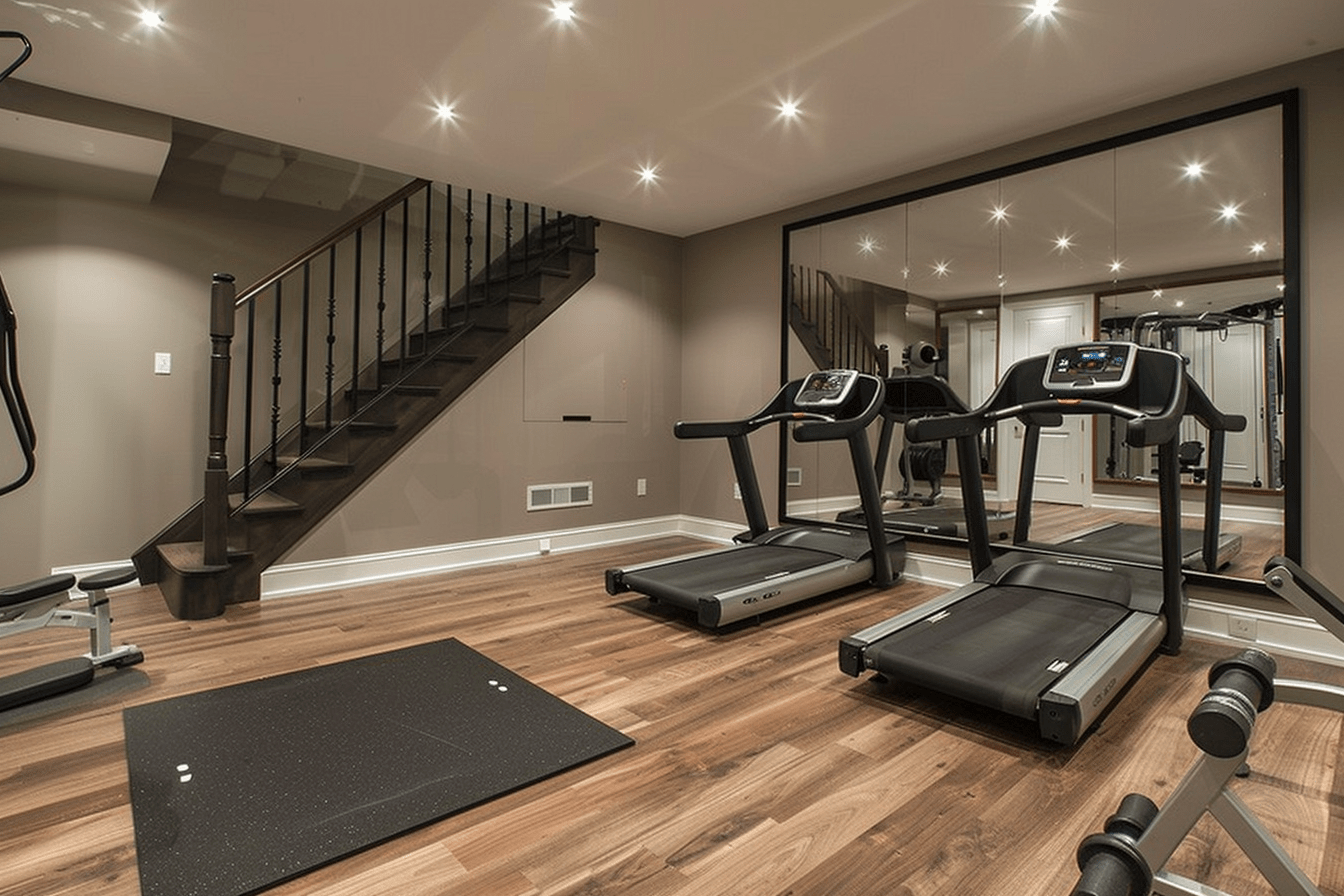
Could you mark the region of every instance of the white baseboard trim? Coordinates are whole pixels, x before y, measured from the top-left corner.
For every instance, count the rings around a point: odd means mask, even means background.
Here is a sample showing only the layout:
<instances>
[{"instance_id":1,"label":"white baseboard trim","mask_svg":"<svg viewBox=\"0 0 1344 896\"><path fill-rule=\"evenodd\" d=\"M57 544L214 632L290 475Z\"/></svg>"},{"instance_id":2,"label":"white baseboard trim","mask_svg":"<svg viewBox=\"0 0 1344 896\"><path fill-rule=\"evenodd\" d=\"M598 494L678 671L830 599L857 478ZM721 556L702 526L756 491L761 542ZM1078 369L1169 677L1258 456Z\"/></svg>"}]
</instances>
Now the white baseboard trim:
<instances>
[{"instance_id":1,"label":"white baseboard trim","mask_svg":"<svg viewBox=\"0 0 1344 896\"><path fill-rule=\"evenodd\" d=\"M375 554L287 564L277 564L261 575L261 598L269 599L414 577L473 567L537 557L549 553L558 553L617 544L670 535L683 535L727 544L744 527L700 518L673 515L598 526L530 533L521 535Z\"/></svg>"},{"instance_id":2,"label":"white baseboard trim","mask_svg":"<svg viewBox=\"0 0 1344 896\"><path fill-rule=\"evenodd\" d=\"M681 515L672 515L605 525L543 532L393 552L273 566L261 576L261 597L271 599L395 580L558 553L677 535L725 545L744 529L741 524ZM1258 646L1269 652L1344 666L1344 644L1312 620L1286 614L1228 606L1204 599L1190 599L1185 629L1189 635L1239 646ZM951 589L971 581L969 560L922 554L915 550L907 555L904 578ZM73 573L78 578L127 564L129 560L55 568L52 573ZM1249 630L1253 638L1231 634Z\"/></svg>"}]
</instances>

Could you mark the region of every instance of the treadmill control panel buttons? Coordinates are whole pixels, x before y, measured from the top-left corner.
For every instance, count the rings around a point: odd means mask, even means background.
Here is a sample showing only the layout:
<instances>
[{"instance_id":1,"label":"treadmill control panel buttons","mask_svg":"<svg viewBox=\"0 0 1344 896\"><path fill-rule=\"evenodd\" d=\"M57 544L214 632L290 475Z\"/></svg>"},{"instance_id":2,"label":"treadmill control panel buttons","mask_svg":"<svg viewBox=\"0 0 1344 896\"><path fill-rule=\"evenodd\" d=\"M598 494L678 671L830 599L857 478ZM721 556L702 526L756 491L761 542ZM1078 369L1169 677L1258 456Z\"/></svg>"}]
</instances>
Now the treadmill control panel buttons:
<instances>
[{"instance_id":1,"label":"treadmill control panel buttons","mask_svg":"<svg viewBox=\"0 0 1344 896\"><path fill-rule=\"evenodd\" d=\"M812 373L804 380L794 400L794 404L800 408L836 408L845 402L859 377L858 371L845 369L831 369Z\"/></svg>"},{"instance_id":2,"label":"treadmill control panel buttons","mask_svg":"<svg viewBox=\"0 0 1344 896\"><path fill-rule=\"evenodd\" d=\"M1130 382L1138 352L1135 344L1122 342L1090 343L1061 346L1052 350L1047 363L1043 386L1051 392L1108 391L1124 388Z\"/></svg>"}]
</instances>

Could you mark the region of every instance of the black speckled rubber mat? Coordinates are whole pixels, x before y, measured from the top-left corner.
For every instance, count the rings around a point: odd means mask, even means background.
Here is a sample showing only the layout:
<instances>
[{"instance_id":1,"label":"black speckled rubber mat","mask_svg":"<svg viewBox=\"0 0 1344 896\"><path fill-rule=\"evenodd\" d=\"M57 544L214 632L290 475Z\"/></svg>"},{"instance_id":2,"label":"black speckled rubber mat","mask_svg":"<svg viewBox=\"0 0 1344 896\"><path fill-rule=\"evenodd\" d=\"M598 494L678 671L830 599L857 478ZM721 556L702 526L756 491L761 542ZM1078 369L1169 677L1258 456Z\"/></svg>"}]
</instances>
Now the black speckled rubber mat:
<instances>
[{"instance_id":1,"label":"black speckled rubber mat","mask_svg":"<svg viewBox=\"0 0 1344 896\"><path fill-rule=\"evenodd\" d=\"M146 896L233 896L254 892L401 833L632 744L633 740L569 705L457 641L450 639L126 709L124 723L141 891Z\"/></svg>"}]
</instances>

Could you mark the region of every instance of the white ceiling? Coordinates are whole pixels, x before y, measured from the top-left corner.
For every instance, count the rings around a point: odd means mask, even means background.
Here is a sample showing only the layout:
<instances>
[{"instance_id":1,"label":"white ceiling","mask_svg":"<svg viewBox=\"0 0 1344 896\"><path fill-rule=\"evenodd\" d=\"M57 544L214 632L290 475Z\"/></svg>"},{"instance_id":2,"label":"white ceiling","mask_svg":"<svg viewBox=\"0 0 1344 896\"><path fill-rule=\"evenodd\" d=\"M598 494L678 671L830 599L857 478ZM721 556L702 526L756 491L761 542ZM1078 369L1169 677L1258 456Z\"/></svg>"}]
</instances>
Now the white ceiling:
<instances>
[{"instance_id":1,"label":"white ceiling","mask_svg":"<svg viewBox=\"0 0 1344 896\"><path fill-rule=\"evenodd\" d=\"M1063 0L1054 21L1027 23L1027 0L575 0L575 21L557 25L543 0L156 0L167 24L155 31L141 24L127 0L9 0L0 7L0 28L24 31L35 48L18 79L149 110L409 174L507 194L531 202L681 236L704 231L1227 79L1344 47L1344 0ZM780 120L775 104L789 97L801 105L797 121ZM433 115L437 102L452 102L458 118L446 124ZM659 181L643 187L637 170L656 165Z\"/></svg>"}]
</instances>

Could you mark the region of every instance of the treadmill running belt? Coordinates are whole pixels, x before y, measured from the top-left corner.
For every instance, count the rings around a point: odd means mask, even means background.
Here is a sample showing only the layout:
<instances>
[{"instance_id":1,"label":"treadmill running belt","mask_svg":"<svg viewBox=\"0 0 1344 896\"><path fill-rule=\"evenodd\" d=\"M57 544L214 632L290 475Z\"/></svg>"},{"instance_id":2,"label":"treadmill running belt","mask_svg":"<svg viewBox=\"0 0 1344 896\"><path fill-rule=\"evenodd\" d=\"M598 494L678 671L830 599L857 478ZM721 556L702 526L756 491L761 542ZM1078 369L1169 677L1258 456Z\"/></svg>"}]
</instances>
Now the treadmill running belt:
<instances>
[{"instance_id":1,"label":"treadmill running belt","mask_svg":"<svg viewBox=\"0 0 1344 896\"><path fill-rule=\"evenodd\" d=\"M925 620L897 631L868 649L880 658L877 667L899 678L1028 719L1035 719L1038 697L1130 611L1116 603L1068 594L1015 586L988 586Z\"/></svg>"},{"instance_id":2,"label":"treadmill running belt","mask_svg":"<svg viewBox=\"0 0 1344 896\"><path fill-rule=\"evenodd\" d=\"M1059 546L1065 550L1111 559L1161 563L1161 533L1158 527L1132 523L1117 523L1075 536ZM1202 566L1202 557L1204 532L1200 530L1181 529L1181 550L1183 567ZM1240 551L1241 536L1220 533L1218 545L1219 559L1225 561Z\"/></svg>"},{"instance_id":3,"label":"treadmill running belt","mask_svg":"<svg viewBox=\"0 0 1344 896\"><path fill-rule=\"evenodd\" d=\"M697 606L700 598L729 591L771 578L795 573L837 560L837 555L790 546L777 546L765 544L748 544L729 551L688 557L680 561L662 564L645 574L636 571L624 573L624 581L631 589L693 609Z\"/></svg>"}]
</instances>

